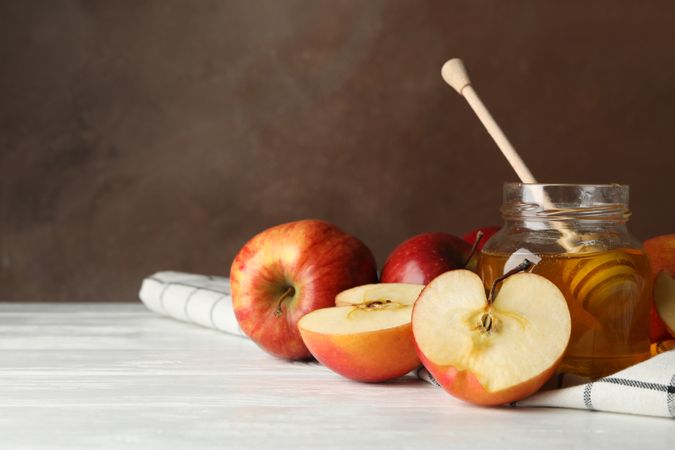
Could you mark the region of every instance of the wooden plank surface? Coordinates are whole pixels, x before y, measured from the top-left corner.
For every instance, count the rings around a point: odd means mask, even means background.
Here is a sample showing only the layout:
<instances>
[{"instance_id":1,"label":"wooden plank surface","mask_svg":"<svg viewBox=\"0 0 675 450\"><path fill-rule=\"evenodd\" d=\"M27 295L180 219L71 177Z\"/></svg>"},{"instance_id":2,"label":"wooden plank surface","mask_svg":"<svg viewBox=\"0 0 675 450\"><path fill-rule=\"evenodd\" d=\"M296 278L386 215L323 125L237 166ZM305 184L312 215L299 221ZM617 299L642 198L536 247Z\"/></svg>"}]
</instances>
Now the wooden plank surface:
<instances>
[{"instance_id":1,"label":"wooden plank surface","mask_svg":"<svg viewBox=\"0 0 675 450\"><path fill-rule=\"evenodd\" d=\"M619 448L670 449L675 441L675 424L672 420L581 411L545 409L476 408L456 401L441 390L411 378L380 385L361 384L342 379L315 363L289 363L271 358L246 339L234 337L154 315L139 304L13 304L0 304L0 449L48 448L81 449L108 448L362 448L480 448L615 449Z\"/></svg>"}]
</instances>

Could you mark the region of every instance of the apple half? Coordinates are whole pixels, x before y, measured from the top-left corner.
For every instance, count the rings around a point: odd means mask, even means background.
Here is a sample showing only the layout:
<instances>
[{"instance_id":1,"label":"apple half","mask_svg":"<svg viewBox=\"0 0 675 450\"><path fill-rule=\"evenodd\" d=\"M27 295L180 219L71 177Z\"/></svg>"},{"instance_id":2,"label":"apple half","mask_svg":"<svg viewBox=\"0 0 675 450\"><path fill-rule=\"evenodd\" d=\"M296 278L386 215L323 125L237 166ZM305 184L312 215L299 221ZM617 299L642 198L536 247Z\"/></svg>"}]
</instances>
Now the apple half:
<instances>
[{"instance_id":1,"label":"apple half","mask_svg":"<svg viewBox=\"0 0 675 450\"><path fill-rule=\"evenodd\" d=\"M316 310L302 317L297 324L304 343L315 358L331 370L345 377L362 382L380 382L400 377L420 365L413 338L411 324L412 306L423 286L404 284L373 284L352 288L337 295L336 301L340 306Z\"/></svg>"},{"instance_id":2,"label":"apple half","mask_svg":"<svg viewBox=\"0 0 675 450\"><path fill-rule=\"evenodd\" d=\"M669 274L662 270L655 278L653 291L654 295L654 302L659 316L666 326L671 335L675 338L675 280Z\"/></svg>"},{"instance_id":3,"label":"apple half","mask_svg":"<svg viewBox=\"0 0 675 450\"><path fill-rule=\"evenodd\" d=\"M412 321L413 334L421 361L443 388L455 397L480 405L500 405L521 399L537 391L556 370L569 342L571 331L571 318L564 296L554 284L541 276L529 273L516 273L505 277L496 296L487 297L481 277L467 270L453 270L440 275L426 286L415 303Z\"/></svg>"}]
</instances>

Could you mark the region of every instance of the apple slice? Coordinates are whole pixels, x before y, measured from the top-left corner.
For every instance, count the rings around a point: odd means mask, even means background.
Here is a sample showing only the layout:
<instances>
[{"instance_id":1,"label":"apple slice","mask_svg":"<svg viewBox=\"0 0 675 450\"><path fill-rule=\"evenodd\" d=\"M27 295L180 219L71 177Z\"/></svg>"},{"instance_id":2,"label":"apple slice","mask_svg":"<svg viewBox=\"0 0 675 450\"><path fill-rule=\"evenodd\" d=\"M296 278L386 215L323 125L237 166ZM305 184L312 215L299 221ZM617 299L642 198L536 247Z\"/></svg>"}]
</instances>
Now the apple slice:
<instances>
[{"instance_id":1,"label":"apple slice","mask_svg":"<svg viewBox=\"0 0 675 450\"><path fill-rule=\"evenodd\" d=\"M457 270L444 273L429 283L422 292L415 304L412 321L414 337L421 361L439 383L452 395L469 402L484 405L498 405L521 399L537 391L555 371L566 349L571 333L571 318L564 296L554 284L541 276L529 273L515 273L527 266L522 265L499 278L487 298L480 276L466 270ZM501 288L495 298L495 286L501 282Z\"/></svg>"},{"instance_id":2,"label":"apple slice","mask_svg":"<svg viewBox=\"0 0 675 450\"><path fill-rule=\"evenodd\" d=\"M411 320L412 306L407 303L374 301L350 306L340 306L316 310L302 317L298 323L299 331L306 346L315 358L333 371L350 379L366 382L380 382L401 376L412 370L420 364L412 337Z\"/></svg>"},{"instance_id":3,"label":"apple slice","mask_svg":"<svg viewBox=\"0 0 675 450\"><path fill-rule=\"evenodd\" d=\"M360 304L378 301L386 302L390 301L407 305L412 305L418 297L424 286L423 284L401 283L379 283L359 286L343 291L337 295L335 300L336 306L344 306Z\"/></svg>"},{"instance_id":4,"label":"apple slice","mask_svg":"<svg viewBox=\"0 0 675 450\"><path fill-rule=\"evenodd\" d=\"M675 338L675 280L669 274L662 270L655 278L654 287L654 301L659 317L662 319L671 335Z\"/></svg>"}]
</instances>

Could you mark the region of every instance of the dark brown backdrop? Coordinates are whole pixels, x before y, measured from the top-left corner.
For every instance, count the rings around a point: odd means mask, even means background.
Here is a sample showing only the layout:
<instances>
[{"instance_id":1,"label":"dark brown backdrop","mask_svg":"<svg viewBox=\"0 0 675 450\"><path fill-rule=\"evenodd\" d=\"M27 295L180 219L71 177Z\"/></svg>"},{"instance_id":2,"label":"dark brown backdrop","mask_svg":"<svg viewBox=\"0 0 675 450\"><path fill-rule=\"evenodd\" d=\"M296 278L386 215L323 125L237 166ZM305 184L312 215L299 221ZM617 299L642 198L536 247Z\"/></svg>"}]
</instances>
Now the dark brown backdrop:
<instances>
[{"instance_id":1,"label":"dark brown backdrop","mask_svg":"<svg viewBox=\"0 0 675 450\"><path fill-rule=\"evenodd\" d=\"M233 255L248 237L270 225L311 216L330 220L365 240L381 262L393 245L413 234L437 229L460 234L478 225L498 223L501 183L515 177L463 100L442 83L438 70L449 56L463 56L480 93L539 180L565 182L622 182L632 185L633 231L640 238L675 231L674 193L675 143L675 2L334 1L148 1L8 1L0 3L0 299L14 301L134 301L142 276L163 269L225 274Z\"/></svg>"}]
</instances>

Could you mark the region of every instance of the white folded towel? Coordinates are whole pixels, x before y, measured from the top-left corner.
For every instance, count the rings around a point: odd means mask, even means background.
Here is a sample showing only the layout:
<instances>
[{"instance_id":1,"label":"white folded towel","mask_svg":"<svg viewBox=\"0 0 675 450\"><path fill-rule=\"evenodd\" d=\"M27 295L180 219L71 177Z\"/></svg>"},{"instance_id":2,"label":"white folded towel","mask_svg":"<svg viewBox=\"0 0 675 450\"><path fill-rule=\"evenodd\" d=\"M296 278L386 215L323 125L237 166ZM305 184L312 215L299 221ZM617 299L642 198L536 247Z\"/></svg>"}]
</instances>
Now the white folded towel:
<instances>
[{"instance_id":1,"label":"white folded towel","mask_svg":"<svg viewBox=\"0 0 675 450\"><path fill-rule=\"evenodd\" d=\"M144 279L139 295L143 303L151 310L161 314L170 316L176 319L219 330L236 336L245 336L238 324L232 306L229 279L224 277L209 276L166 271L157 273Z\"/></svg>"},{"instance_id":2,"label":"white folded towel","mask_svg":"<svg viewBox=\"0 0 675 450\"><path fill-rule=\"evenodd\" d=\"M514 404L514 406L557 407L583 409L675 418L675 351L670 350L609 376L582 385L539 393Z\"/></svg>"},{"instance_id":3,"label":"white folded towel","mask_svg":"<svg viewBox=\"0 0 675 450\"><path fill-rule=\"evenodd\" d=\"M592 382L564 388L542 391L524 400L510 404L515 407L546 407L569 408L675 418L675 350L671 350L612 375ZM219 330L236 336L245 336L239 327L233 311L228 278L175 272L158 272L144 280L140 293L141 300L151 310L184 321ZM423 367L415 372L418 377L433 384L438 385ZM563 380L553 380L566 385L579 379L568 377Z\"/></svg>"}]
</instances>

